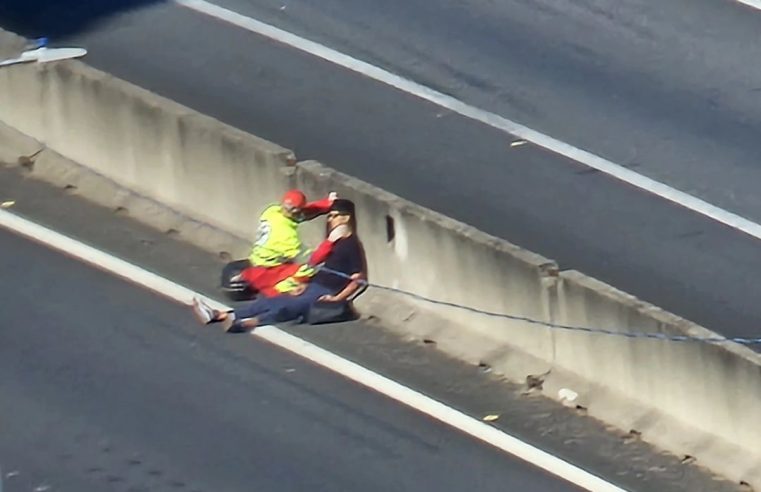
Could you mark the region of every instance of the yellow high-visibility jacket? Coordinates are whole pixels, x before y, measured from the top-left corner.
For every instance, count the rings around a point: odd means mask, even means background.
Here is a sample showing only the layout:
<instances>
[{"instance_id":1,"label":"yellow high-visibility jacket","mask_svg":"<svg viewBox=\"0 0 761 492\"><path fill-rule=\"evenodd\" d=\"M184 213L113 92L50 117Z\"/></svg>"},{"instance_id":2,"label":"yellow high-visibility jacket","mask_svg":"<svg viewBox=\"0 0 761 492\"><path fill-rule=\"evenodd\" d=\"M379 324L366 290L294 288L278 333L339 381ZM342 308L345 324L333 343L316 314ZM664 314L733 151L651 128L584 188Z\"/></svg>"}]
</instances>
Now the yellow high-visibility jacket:
<instances>
[{"instance_id":1,"label":"yellow high-visibility jacket","mask_svg":"<svg viewBox=\"0 0 761 492\"><path fill-rule=\"evenodd\" d=\"M298 233L298 222L284 215L281 207L278 203L267 207L261 215L256 238L248 259L253 266L270 267L277 266L289 262L300 261L308 254L303 245Z\"/></svg>"}]
</instances>

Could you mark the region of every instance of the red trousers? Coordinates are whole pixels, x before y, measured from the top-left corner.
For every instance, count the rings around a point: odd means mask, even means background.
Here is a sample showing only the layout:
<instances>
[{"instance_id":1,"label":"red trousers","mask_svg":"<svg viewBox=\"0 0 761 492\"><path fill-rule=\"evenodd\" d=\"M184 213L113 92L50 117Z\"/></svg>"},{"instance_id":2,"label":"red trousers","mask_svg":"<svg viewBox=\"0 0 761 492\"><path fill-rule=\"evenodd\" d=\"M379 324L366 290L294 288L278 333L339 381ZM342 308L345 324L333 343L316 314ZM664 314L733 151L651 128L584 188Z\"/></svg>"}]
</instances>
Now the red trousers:
<instances>
[{"instance_id":1,"label":"red trousers","mask_svg":"<svg viewBox=\"0 0 761 492\"><path fill-rule=\"evenodd\" d=\"M298 263L288 263L272 267L250 267L245 269L241 274L241 278L249 284L253 288L257 290L266 297L273 297L280 294L275 288L277 284L297 273L300 267Z\"/></svg>"},{"instance_id":2,"label":"red trousers","mask_svg":"<svg viewBox=\"0 0 761 492\"><path fill-rule=\"evenodd\" d=\"M278 283L294 275L299 271L300 267L299 263L286 263L272 267L251 267L247 268L241 272L241 278L245 281L253 288L257 290L266 297L273 297L280 294L275 288ZM322 263L332 251L333 243L325 239L316 249L312 254L309 261L309 265L316 265Z\"/></svg>"}]
</instances>

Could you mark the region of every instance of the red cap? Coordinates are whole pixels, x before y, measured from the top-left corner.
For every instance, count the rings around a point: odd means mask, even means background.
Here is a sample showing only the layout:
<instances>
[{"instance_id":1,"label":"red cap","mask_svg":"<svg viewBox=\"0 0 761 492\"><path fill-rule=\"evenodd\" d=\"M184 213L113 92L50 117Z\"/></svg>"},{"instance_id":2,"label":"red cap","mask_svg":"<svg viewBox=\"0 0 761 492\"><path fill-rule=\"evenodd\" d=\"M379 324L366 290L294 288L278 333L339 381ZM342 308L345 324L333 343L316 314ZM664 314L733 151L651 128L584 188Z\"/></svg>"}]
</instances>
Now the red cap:
<instances>
[{"instance_id":1,"label":"red cap","mask_svg":"<svg viewBox=\"0 0 761 492\"><path fill-rule=\"evenodd\" d=\"M304 193L299 190L288 190L284 195L282 199L282 204L287 208L291 209L296 208L301 209L305 207L307 202Z\"/></svg>"}]
</instances>

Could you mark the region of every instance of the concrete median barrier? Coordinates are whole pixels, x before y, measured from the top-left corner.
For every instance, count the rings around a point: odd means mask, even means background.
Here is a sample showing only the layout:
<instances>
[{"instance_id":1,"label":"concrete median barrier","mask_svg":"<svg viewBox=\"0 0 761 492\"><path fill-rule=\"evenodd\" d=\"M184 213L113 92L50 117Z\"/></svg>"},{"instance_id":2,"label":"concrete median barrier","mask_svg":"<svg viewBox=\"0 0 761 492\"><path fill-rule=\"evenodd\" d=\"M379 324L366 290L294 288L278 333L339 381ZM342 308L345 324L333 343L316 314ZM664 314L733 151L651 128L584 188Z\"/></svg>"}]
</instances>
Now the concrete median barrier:
<instances>
[{"instance_id":1,"label":"concrete median barrier","mask_svg":"<svg viewBox=\"0 0 761 492\"><path fill-rule=\"evenodd\" d=\"M752 423L761 406L761 354L733 343L676 342L642 337L635 338L549 328L431 304L394 293L372 291L359 302L364 311L380 317L400 333L436 343L438 347L462 359L491 368L513 380L540 387L544 394L560 400L568 392L576 396L570 405L676 453L690 456L738 481L760 485L761 430ZM423 208L313 162L301 162L297 170L297 183L305 189L318 194L332 188L356 201L362 213L359 230L367 251L373 282L445 302L567 326L602 328L623 333L656 334L704 338L718 335L576 271L558 272L556 263Z\"/></svg>"},{"instance_id":2,"label":"concrete median barrier","mask_svg":"<svg viewBox=\"0 0 761 492\"><path fill-rule=\"evenodd\" d=\"M275 200L287 184L289 171L295 161L291 151L247 134L79 63L16 66L0 70L0 120L66 158L78 163L127 188L204 221L213 223L235 234L251 237L257 225L251 214L265 201Z\"/></svg>"},{"instance_id":3,"label":"concrete median barrier","mask_svg":"<svg viewBox=\"0 0 761 492\"><path fill-rule=\"evenodd\" d=\"M564 387L570 387L581 396L579 402L592 415L612 423L622 429L638 431L644 439L685 455L694 457L707 466L717 469L738 481L744 481L757 487L761 482L761 446L761 428L752 424L761 407L761 355L745 347L731 343L714 344L693 341L675 342L642 337L629 338L557 330L553 333L555 345L554 367L559 373L546 379L545 392L555 395ZM552 287L553 319L558 324L606 328L628 333L643 333L701 338L718 336L712 332L575 271L560 273L557 283Z\"/></svg>"},{"instance_id":4,"label":"concrete median barrier","mask_svg":"<svg viewBox=\"0 0 761 492\"><path fill-rule=\"evenodd\" d=\"M575 394L570 403L625 430L636 429L646 439L674 452L695 456L707 467L761 489L761 433L754 418L761 412L761 356L739 345L665 341L566 331L445 306L405 295L402 291L445 302L552 323L608 328L620 331L706 336L711 332L576 272L559 272L555 262L453 220L315 162L297 162L292 152L74 61L39 66L34 65L0 68L0 160L22 165L29 173L196 243L214 252L226 251L235 257L244 255L256 228L256 214L289 187L300 186L313 198L334 191L357 202L360 234L365 246L372 281L391 289L371 289L357 301L363 313L380 318L383 324L410 337L432 341L443 350L471 362L486 365L516 381L531 380L533 389L562 400ZM321 238L323 223L306 224L304 236L314 244ZM19 42L13 35L0 32L0 47Z\"/></svg>"},{"instance_id":5,"label":"concrete median barrier","mask_svg":"<svg viewBox=\"0 0 761 492\"><path fill-rule=\"evenodd\" d=\"M315 162L301 162L297 170L297 185L311 194L321 195L331 189L355 202L360 212L359 229L366 250L372 282L433 299L488 310L510 312L531 318L547 320L548 306L543 280L546 271L558 268L554 262L487 235L473 228L421 207ZM551 352L551 340L548 332L518 321L510 322L488 318L458 309L439 307L435 309L444 320L429 321L425 314L433 307L427 303L386 291L371 292L359 299L364 311L378 315L398 326L404 326L405 333L435 341L443 349L476 363L484 357L483 348L488 346L492 352L504 352L510 347L518 348L510 358L510 374L546 372L548 356Z\"/></svg>"}]
</instances>

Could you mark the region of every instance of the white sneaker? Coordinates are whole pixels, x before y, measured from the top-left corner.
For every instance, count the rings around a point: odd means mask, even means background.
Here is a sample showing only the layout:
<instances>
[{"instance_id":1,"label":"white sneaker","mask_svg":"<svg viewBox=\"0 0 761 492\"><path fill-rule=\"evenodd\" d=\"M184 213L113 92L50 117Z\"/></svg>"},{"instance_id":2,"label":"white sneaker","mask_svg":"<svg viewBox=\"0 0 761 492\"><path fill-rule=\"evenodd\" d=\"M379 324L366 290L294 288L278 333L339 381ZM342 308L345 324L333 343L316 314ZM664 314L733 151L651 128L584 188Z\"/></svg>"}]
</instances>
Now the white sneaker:
<instances>
[{"instance_id":1,"label":"white sneaker","mask_svg":"<svg viewBox=\"0 0 761 492\"><path fill-rule=\"evenodd\" d=\"M201 323L205 325L209 324L215 320L215 314L214 310L205 304L200 298L194 297L192 307L194 314Z\"/></svg>"}]
</instances>

